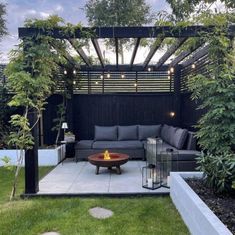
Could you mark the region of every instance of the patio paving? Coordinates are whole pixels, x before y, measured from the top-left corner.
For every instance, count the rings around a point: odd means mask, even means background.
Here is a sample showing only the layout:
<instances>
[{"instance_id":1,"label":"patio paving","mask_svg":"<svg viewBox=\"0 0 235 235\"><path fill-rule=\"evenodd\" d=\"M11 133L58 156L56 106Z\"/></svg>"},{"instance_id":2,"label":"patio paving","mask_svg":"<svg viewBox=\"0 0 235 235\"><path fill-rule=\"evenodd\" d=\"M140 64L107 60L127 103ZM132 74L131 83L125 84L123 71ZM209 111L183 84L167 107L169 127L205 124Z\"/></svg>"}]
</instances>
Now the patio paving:
<instances>
[{"instance_id":1,"label":"patio paving","mask_svg":"<svg viewBox=\"0 0 235 235\"><path fill-rule=\"evenodd\" d=\"M70 159L66 159L64 163L57 166L47 175L39 182L39 190L38 195L75 195L73 194L82 195L125 195L135 194L139 195L154 194L160 194L169 193L169 189L164 188L160 188L156 190L149 190L142 187L142 176L141 171L142 167L146 164L144 161L130 161L125 164L121 166L122 174L118 175L114 170L110 171L106 168L100 168L100 174L98 175L95 174L95 166L90 164L89 162L80 162L76 163Z\"/></svg>"}]
</instances>

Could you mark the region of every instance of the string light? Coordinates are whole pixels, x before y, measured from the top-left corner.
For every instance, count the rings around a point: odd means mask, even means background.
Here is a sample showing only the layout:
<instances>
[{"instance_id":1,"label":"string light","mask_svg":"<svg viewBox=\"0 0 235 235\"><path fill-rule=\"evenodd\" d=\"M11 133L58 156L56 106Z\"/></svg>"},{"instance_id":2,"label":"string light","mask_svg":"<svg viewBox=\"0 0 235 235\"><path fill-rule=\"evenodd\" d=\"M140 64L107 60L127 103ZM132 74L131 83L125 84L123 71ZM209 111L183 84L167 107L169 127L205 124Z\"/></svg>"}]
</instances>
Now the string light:
<instances>
[{"instance_id":1,"label":"string light","mask_svg":"<svg viewBox=\"0 0 235 235\"><path fill-rule=\"evenodd\" d=\"M107 73L107 78L110 78L110 73Z\"/></svg>"},{"instance_id":2,"label":"string light","mask_svg":"<svg viewBox=\"0 0 235 235\"><path fill-rule=\"evenodd\" d=\"M169 81L171 78L171 76L168 76Z\"/></svg>"},{"instance_id":3,"label":"string light","mask_svg":"<svg viewBox=\"0 0 235 235\"><path fill-rule=\"evenodd\" d=\"M73 85L76 85L76 81L73 81Z\"/></svg>"},{"instance_id":4,"label":"string light","mask_svg":"<svg viewBox=\"0 0 235 235\"><path fill-rule=\"evenodd\" d=\"M167 72L169 76L170 74L171 73L169 69Z\"/></svg>"},{"instance_id":5,"label":"string light","mask_svg":"<svg viewBox=\"0 0 235 235\"><path fill-rule=\"evenodd\" d=\"M148 72L152 71L151 70L150 66L149 68L148 66Z\"/></svg>"},{"instance_id":6,"label":"string light","mask_svg":"<svg viewBox=\"0 0 235 235\"><path fill-rule=\"evenodd\" d=\"M66 75L67 74L67 70L64 70L64 74Z\"/></svg>"},{"instance_id":7,"label":"string light","mask_svg":"<svg viewBox=\"0 0 235 235\"><path fill-rule=\"evenodd\" d=\"M170 116L173 117L175 116L175 112L171 111L173 112L170 112Z\"/></svg>"},{"instance_id":8,"label":"string light","mask_svg":"<svg viewBox=\"0 0 235 235\"><path fill-rule=\"evenodd\" d=\"M100 79L103 79L103 75L100 75Z\"/></svg>"},{"instance_id":9,"label":"string light","mask_svg":"<svg viewBox=\"0 0 235 235\"><path fill-rule=\"evenodd\" d=\"M73 72L74 76L76 74L76 70L74 68Z\"/></svg>"},{"instance_id":10,"label":"string light","mask_svg":"<svg viewBox=\"0 0 235 235\"><path fill-rule=\"evenodd\" d=\"M136 84L135 82L134 87L137 87L137 83Z\"/></svg>"},{"instance_id":11,"label":"string light","mask_svg":"<svg viewBox=\"0 0 235 235\"><path fill-rule=\"evenodd\" d=\"M191 66L192 69L195 69L196 67L197 66L193 63Z\"/></svg>"},{"instance_id":12,"label":"string light","mask_svg":"<svg viewBox=\"0 0 235 235\"><path fill-rule=\"evenodd\" d=\"M121 77L122 79L125 78L125 74L121 74Z\"/></svg>"},{"instance_id":13,"label":"string light","mask_svg":"<svg viewBox=\"0 0 235 235\"><path fill-rule=\"evenodd\" d=\"M171 67L170 70L171 73L174 73L174 67Z\"/></svg>"},{"instance_id":14,"label":"string light","mask_svg":"<svg viewBox=\"0 0 235 235\"><path fill-rule=\"evenodd\" d=\"M99 84L97 80L95 83L97 86Z\"/></svg>"}]
</instances>

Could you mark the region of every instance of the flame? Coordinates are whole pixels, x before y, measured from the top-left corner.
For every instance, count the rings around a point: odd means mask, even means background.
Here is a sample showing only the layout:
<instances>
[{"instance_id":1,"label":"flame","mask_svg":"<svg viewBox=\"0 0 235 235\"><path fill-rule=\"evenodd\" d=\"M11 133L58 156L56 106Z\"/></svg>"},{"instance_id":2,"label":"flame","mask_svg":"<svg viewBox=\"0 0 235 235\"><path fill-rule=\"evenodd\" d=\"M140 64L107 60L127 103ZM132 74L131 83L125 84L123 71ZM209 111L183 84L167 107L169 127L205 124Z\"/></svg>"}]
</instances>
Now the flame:
<instances>
[{"instance_id":1,"label":"flame","mask_svg":"<svg viewBox=\"0 0 235 235\"><path fill-rule=\"evenodd\" d=\"M104 153L104 160L110 160L111 158L109 153L107 149Z\"/></svg>"}]
</instances>

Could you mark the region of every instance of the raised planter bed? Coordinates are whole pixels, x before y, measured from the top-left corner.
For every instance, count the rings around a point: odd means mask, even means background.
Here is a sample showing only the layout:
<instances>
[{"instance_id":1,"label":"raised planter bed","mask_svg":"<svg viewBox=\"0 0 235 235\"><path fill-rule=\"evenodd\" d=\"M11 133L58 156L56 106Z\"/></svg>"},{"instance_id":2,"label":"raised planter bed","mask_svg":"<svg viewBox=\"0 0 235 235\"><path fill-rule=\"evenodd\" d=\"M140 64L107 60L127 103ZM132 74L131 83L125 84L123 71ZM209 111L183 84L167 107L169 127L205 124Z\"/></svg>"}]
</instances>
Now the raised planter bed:
<instances>
[{"instance_id":1,"label":"raised planter bed","mask_svg":"<svg viewBox=\"0 0 235 235\"><path fill-rule=\"evenodd\" d=\"M210 234L217 235L233 235L229 230L213 212L209 208L192 189L185 181L184 179L195 178L201 178L203 173L197 172L171 172L171 182L170 195L175 205L182 217L185 223L193 235L206 235Z\"/></svg>"},{"instance_id":2,"label":"raised planter bed","mask_svg":"<svg viewBox=\"0 0 235 235\"><path fill-rule=\"evenodd\" d=\"M38 152L38 160L39 166L51 166L56 165L65 158L65 145L63 145L53 148L39 149ZM5 156L9 157L12 165L16 165L17 158L17 154L20 154L20 152L21 151L12 149L8 150L2 149L4 150L0 150L0 162L0 166L3 166L4 164L4 163L1 159L2 158ZM23 164L24 166L24 161Z\"/></svg>"}]
</instances>

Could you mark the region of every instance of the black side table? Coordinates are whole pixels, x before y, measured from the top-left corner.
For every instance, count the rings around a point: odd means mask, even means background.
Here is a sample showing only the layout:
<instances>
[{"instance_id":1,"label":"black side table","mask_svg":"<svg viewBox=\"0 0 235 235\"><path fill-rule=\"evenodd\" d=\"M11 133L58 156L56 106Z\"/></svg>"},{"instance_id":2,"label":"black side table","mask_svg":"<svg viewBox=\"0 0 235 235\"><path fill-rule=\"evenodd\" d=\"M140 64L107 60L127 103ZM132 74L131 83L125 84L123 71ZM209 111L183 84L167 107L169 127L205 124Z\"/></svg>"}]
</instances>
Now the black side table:
<instances>
[{"instance_id":1,"label":"black side table","mask_svg":"<svg viewBox=\"0 0 235 235\"><path fill-rule=\"evenodd\" d=\"M74 158L75 156L75 145L76 141L71 141L69 142L65 141L61 141L61 144L65 144L65 158Z\"/></svg>"}]
</instances>

